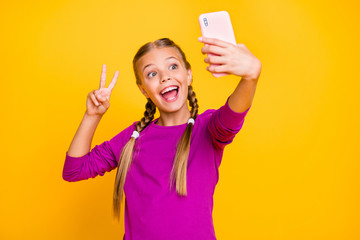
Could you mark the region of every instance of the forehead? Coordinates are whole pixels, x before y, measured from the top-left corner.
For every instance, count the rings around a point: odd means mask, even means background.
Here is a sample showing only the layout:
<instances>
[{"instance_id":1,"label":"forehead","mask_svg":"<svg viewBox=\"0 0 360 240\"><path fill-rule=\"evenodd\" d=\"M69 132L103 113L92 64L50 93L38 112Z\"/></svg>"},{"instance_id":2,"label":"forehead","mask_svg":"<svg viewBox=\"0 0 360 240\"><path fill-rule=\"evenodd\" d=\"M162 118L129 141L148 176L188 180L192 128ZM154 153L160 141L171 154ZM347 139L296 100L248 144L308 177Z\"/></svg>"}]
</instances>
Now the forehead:
<instances>
[{"instance_id":1,"label":"forehead","mask_svg":"<svg viewBox=\"0 0 360 240\"><path fill-rule=\"evenodd\" d=\"M138 64L137 64L140 69L144 66L148 65L149 64L160 64L165 61L170 57L173 57L180 61L181 61L181 56L178 50L172 47L164 47L162 48L154 48L148 52L139 59Z\"/></svg>"}]
</instances>

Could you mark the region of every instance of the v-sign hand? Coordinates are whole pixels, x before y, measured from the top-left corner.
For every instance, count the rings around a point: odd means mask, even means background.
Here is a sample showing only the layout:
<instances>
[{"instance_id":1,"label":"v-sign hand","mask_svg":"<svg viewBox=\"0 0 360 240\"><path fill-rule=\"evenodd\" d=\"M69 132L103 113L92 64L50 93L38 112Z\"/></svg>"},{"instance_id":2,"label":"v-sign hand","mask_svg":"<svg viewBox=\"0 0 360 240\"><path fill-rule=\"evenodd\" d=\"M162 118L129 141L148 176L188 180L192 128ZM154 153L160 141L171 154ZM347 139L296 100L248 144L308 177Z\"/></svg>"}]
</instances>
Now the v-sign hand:
<instances>
[{"instance_id":1,"label":"v-sign hand","mask_svg":"<svg viewBox=\"0 0 360 240\"><path fill-rule=\"evenodd\" d=\"M109 101L110 99L111 93L117 81L117 79L119 75L119 71L116 71L112 80L107 88L105 87L106 81L106 66L107 65L103 64L101 73L99 89L94 90L89 93L88 96L86 105L87 107L87 114L90 115L99 115L101 116L106 112L110 105Z\"/></svg>"}]
</instances>

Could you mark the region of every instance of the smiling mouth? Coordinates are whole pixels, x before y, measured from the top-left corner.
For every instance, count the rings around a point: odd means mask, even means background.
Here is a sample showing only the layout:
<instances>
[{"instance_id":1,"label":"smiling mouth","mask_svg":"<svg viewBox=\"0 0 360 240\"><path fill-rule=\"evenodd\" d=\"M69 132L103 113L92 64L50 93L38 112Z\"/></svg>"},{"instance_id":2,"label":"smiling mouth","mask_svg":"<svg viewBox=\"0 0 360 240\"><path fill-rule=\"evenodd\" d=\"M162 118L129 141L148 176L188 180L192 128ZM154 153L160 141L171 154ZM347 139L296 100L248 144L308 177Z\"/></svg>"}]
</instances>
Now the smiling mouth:
<instances>
[{"instance_id":1,"label":"smiling mouth","mask_svg":"<svg viewBox=\"0 0 360 240\"><path fill-rule=\"evenodd\" d=\"M160 94L166 101L171 102L176 100L178 95L179 89L179 87L175 86L173 87L169 87L167 88L161 93Z\"/></svg>"}]
</instances>

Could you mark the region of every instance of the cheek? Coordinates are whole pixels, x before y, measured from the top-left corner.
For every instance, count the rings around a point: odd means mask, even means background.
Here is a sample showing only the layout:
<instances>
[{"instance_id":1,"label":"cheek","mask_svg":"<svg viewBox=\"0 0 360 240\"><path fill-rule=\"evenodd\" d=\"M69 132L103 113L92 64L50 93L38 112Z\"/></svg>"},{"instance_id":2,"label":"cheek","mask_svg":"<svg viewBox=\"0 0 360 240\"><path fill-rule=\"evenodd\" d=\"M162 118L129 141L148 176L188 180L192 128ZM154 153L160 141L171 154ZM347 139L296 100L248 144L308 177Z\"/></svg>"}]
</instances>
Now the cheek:
<instances>
[{"instance_id":1,"label":"cheek","mask_svg":"<svg viewBox=\"0 0 360 240\"><path fill-rule=\"evenodd\" d=\"M187 79L187 74L183 72L178 72L174 73L173 77L177 78L177 79L181 80L182 83L187 83L188 77Z\"/></svg>"},{"instance_id":2,"label":"cheek","mask_svg":"<svg viewBox=\"0 0 360 240\"><path fill-rule=\"evenodd\" d=\"M188 90L187 86L184 86L182 90L182 93L185 98L187 98L188 94Z\"/></svg>"},{"instance_id":3,"label":"cheek","mask_svg":"<svg viewBox=\"0 0 360 240\"><path fill-rule=\"evenodd\" d=\"M152 82L154 83L149 83L148 86L148 88L151 93L151 94L156 95L158 94L158 84L155 83L156 79L155 81Z\"/></svg>"}]
</instances>

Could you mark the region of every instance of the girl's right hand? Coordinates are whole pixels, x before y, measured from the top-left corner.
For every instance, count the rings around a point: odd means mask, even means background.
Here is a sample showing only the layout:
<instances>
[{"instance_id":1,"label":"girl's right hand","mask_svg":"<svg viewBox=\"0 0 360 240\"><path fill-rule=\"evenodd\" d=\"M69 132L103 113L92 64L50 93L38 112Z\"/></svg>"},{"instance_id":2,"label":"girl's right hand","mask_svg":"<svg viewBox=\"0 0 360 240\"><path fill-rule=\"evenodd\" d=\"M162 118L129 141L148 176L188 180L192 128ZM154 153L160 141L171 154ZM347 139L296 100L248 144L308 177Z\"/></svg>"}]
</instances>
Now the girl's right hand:
<instances>
[{"instance_id":1,"label":"girl's right hand","mask_svg":"<svg viewBox=\"0 0 360 240\"><path fill-rule=\"evenodd\" d=\"M113 78L111 82L107 88L105 88L106 78L106 66L107 65L103 64L102 69L99 89L94 90L89 93L87 97L86 108L87 106L86 114L89 115L93 116L97 115L101 116L106 112L110 105L109 101L111 93L117 81L118 76L120 71L116 71Z\"/></svg>"}]
</instances>

